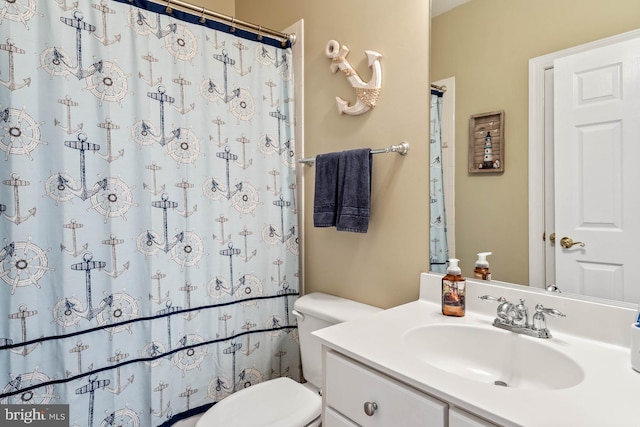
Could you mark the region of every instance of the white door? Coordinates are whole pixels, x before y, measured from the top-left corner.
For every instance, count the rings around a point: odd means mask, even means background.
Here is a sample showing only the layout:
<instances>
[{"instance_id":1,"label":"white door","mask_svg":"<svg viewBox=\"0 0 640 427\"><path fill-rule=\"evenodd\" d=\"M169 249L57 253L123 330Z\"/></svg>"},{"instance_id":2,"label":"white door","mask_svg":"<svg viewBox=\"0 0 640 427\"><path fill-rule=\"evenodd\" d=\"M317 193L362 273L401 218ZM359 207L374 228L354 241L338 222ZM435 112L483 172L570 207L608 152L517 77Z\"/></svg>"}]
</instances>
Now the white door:
<instances>
[{"instance_id":1,"label":"white door","mask_svg":"<svg viewBox=\"0 0 640 427\"><path fill-rule=\"evenodd\" d=\"M640 39L634 39L559 59L554 62L555 186L556 283L562 291L637 303L640 299L640 245L640 125ZM565 248L561 246L561 240L565 237L584 244Z\"/></svg>"}]
</instances>

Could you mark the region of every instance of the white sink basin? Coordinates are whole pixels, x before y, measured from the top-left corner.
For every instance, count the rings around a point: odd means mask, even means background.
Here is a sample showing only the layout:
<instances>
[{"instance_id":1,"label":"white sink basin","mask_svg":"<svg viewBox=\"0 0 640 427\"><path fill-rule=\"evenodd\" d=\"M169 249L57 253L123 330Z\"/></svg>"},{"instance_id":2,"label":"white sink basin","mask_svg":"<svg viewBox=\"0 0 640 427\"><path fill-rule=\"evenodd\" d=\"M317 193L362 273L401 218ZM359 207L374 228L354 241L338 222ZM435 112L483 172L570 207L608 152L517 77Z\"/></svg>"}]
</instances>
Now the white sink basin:
<instances>
[{"instance_id":1,"label":"white sink basin","mask_svg":"<svg viewBox=\"0 0 640 427\"><path fill-rule=\"evenodd\" d=\"M404 335L403 340L406 350L420 360L449 373L482 383L519 389L540 390L552 390L568 388L579 384L584 378L584 373L580 366L567 356L551 347L549 341L538 339L491 327L447 324L436 324L409 329Z\"/></svg>"}]
</instances>

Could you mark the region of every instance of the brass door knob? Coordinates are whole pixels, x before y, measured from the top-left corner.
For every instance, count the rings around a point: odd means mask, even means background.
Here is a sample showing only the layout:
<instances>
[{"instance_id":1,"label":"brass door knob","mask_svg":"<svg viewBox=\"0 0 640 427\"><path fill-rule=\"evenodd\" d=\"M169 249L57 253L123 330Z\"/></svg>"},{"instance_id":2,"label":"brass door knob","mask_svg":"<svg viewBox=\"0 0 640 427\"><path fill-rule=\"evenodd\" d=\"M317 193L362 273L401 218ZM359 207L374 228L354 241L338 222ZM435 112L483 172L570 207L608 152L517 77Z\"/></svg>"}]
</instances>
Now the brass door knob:
<instances>
[{"instance_id":1,"label":"brass door knob","mask_svg":"<svg viewBox=\"0 0 640 427\"><path fill-rule=\"evenodd\" d=\"M567 237L563 237L560 241L561 246L566 249L569 249L575 245L578 245L582 247L585 247L585 243L581 242L574 242L571 238Z\"/></svg>"},{"instance_id":2,"label":"brass door knob","mask_svg":"<svg viewBox=\"0 0 640 427\"><path fill-rule=\"evenodd\" d=\"M550 234L549 239L550 240L552 244L555 244L556 236L555 232Z\"/></svg>"}]
</instances>

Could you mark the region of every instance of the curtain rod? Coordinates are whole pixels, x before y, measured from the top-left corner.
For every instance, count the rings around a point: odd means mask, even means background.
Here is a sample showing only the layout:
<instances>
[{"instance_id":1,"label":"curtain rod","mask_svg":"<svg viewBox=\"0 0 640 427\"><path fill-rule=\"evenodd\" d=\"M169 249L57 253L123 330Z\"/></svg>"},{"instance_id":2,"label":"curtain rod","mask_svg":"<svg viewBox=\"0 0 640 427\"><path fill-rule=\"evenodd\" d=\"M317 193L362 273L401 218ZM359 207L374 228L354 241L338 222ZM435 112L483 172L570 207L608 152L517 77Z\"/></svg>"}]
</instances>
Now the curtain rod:
<instances>
[{"instance_id":1,"label":"curtain rod","mask_svg":"<svg viewBox=\"0 0 640 427\"><path fill-rule=\"evenodd\" d=\"M431 88L433 88L444 93L445 91L446 93L447 87L445 85L439 86L440 85L430 84Z\"/></svg>"},{"instance_id":2,"label":"curtain rod","mask_svg":"<svg viewBox=\"0 0 640 427\"><path fill-rule=\"evenodd\" d=\"M231 32L237 26L252 30L257 31L259 37L264 34L272 36L281 40L284 45L287 41L294 45L297 37L294 33L290 34L285 33L261 26L226 15L180 0L167 0L162 2L159 0L147 0L153 3L160 5L165 2L165 10L167 14L172 14L172 7L176 7L188 12L192 12L201 16L200 21L203 24L205 17L212 18L219 21L225 21L231 25ZM129 0L131 3L133 0Z\"/></svg>"}]
</instances>

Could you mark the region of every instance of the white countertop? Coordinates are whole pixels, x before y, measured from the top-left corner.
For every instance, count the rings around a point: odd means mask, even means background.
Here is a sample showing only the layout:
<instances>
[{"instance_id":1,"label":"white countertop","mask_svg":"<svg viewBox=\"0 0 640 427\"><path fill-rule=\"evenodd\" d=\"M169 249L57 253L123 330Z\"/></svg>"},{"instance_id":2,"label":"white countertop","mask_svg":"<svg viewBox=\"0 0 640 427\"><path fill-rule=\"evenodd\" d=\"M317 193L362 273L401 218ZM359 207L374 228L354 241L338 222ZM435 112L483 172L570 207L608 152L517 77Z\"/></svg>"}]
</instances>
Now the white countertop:
<instances>
[{"instance_id":1,"label":"white countertop","mask_svg":"<svg viewBox=\"0 0 640 427\"><path fill-rule=\"evenodd\" d=\"M529 337L553 348L574 360L585 372L584 380L574 387L555 390L531 390L500 387L471 380L445 372L421 360L409 351L403 341L403 333L415 327L432 324L480 325L492 329L493 317L480 312L470 311L468 302L466 316L461 318L442 316L440 304L422 299L358 319L326 328L315 332L326 346L378 370L406 384L498 424L506 426L549 427L553 426L580 427L619 427L640 425L640 373L631 369L629 347L594 340L553 329L553 322L548 322L553 337L547 340ZM553 370L554 366L550 364L548 369Z\"/></svg>"}]
</instances>

